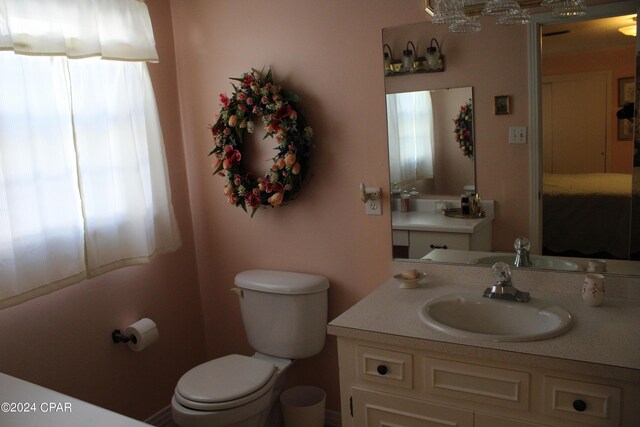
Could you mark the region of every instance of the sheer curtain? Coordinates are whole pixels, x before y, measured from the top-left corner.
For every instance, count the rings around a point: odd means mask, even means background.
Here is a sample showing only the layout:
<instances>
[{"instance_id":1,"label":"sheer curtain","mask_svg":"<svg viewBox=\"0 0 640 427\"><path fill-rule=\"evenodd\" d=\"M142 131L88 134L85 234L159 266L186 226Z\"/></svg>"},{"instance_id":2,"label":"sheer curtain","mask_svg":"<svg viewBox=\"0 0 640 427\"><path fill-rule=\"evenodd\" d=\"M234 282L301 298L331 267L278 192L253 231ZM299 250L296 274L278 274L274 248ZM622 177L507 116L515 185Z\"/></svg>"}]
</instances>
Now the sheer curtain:
<instances>
[{"instance_id":1,"label":"sheer curtain","mask_svg":"<svg viewBox=\"0 0 640 427\"><path fill-rule=\"evenodd\" d=\"M0 202L0 309L116 268L148 261L156 254L175 250L181 244L172 206L163 140L153 91L145 60L157 58L146 5L136 0L112 0L104 1L0 0L0 66ZM149 23L141 38L127 28L141 22ZM64 19L55 19L74 8L68 29ZM103 22L113 26L108 35L104 35ZM88 33L77 32L79 22ZM102 60L100 56L127 60ZM86 20L76 14L86 12ZM97 33L99 42L90 41ZM82 49L60 50L70 46Z\"/></svg>"},{"instance_id":2,"label":"sheer curtain","mask_svg":"<svg viewBox=\"0 0 640 427\"><path fill-rule=\"evenodd\" d=\"M391 94L387 95L387 118L390 161L391 181L403 183L426 178L433 178L433 149L434 145L433 124L433 116L431 96L428 91Z\"/></svg>"}]
</instances>

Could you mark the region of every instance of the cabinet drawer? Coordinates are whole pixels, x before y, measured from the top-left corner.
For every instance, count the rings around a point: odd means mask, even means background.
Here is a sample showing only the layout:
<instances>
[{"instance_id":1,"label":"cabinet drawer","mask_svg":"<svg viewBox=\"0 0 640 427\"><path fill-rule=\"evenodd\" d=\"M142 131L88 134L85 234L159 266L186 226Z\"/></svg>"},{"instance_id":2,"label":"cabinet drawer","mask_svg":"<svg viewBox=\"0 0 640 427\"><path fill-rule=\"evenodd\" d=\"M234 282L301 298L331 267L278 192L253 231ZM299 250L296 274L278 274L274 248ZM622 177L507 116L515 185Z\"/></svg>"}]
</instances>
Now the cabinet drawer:
<instances>
[{"instance_id":1,"label":"cabinet drawer","mask_svg":"<svg viewBox=\"0 0 640 427\"><path fill-rule=\"evenodd\" d=\"M621 398L621 389L614 387L547 376L544 378L545 390L545 403L544 410L547 415L578 422L582 425L609 426L618 426L620 418Z\"/></svg>"},{"instance_id":2,"label":"cabinet drawer","mask_svg":"<svg viewBox=\"0 0 640 427\"><path fill-rule=\"evenodd\" d=\"M353 406L353 419L355 427L388 427L392 426L415 427L473 427L473 412L452 407L380 393L372 392L364 389L352 388Z\"/></svg>"},{"instance_id":3,"label":"cabinet drawer","mask_svg":"<svg viewBox=\"0 0 640 427\"><path fill-rule=\"evenodd\" d=\"M529 411L529 405L530 373L490 367L426 357L424 361L426 379L425 384L427 394L428 393L508 408Z\"/></svg>"},{"instance_id":4,"label":"cabinet drawer","mask_svg":"<svg viewBox=\"0 0 640 427\"><path fill-rule=\"evenodd\" d=\"M413 355L410 353L401 352L366 346L358 345L356 351L357 363L356 361L357 378L363 380L405 389L413 389Z\"/></svg>"},{"instance_id":5,"label":"cabinet drawer","mask_svg":"<svg viewBox=\"0 0 640 427\"><path fill-rule=\"evenodd\" d=\"M470 250L470 240L471 234L460 233L427 232L419 231L410 231L409 237L410 249L409 258L422 258L434 249L445 249Z\"/></svg>"}]
</instances>

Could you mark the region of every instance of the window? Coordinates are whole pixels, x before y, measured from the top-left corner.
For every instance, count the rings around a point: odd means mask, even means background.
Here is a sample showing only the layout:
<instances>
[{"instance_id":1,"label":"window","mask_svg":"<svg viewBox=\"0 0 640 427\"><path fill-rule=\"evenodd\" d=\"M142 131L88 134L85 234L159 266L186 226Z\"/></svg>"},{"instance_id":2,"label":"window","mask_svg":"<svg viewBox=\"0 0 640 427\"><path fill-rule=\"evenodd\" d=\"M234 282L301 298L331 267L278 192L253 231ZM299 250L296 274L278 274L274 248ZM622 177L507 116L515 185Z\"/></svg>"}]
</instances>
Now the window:
<instances>
[{"instance_id":1,"label":"window","mask_svg":"<svg viewBox=\"0 0 640 427\"><path fill-rule=\"evenodd\" d=\"M181 244L172 208L163 141L152 86L145 61L154 57L155 49L146 5L136 0L73 0L1 0L0 5L0 94L0 195L0 307L8 306L116 268L147 261L156 254L175 250ZM113 31L104 35L89 22L99 23L108 20ZM128 32L126 23L148 24L138 28L144 37ZM39 7L20 8L25 2Z\"/></svg>"}]
</instances>

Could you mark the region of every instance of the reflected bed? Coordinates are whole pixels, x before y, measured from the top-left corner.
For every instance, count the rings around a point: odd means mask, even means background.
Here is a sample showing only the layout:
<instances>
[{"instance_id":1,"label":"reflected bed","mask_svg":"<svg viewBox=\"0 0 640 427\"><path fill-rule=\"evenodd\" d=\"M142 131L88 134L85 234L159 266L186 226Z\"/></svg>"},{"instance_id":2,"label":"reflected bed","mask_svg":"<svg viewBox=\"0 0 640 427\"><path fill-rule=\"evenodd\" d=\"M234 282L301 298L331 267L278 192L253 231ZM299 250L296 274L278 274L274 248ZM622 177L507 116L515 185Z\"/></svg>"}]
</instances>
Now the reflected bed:
<instances>
[{"instance_id":1,"label":"reflected bed","mask_svg":"<svg viewBox=\"0 0 640 427\"><path fill-rule=\"evenodd\" d=\"M543 253L553 255L584 256L629 259L629 240L631 193L631 174L597 173L586 174L543 174Z\"/></svg>"}]
</instances>

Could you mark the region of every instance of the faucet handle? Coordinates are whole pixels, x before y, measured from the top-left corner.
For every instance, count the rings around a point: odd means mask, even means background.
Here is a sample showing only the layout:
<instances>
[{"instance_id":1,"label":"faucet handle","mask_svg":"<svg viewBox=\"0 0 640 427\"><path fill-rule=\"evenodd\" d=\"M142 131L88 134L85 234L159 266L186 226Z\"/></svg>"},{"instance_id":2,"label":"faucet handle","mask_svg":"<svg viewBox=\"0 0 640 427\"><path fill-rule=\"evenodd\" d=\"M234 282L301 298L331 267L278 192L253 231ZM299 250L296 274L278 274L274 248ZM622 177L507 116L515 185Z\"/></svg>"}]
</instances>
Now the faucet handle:
<instances>
[{"instance_id":1,"label":"faucet handle","mask_svg":"<svg viewBox=\"0 0 640 427\"><path fill-rule=\"evenodd\" d=\"M514 240L514 247L516 251L519 251L523 249L529 253L531 245L530 242L527 238L523 237L520 237Z\"/></svg>"},{"instance_id":2,"label":"faucet handle","mask_svg":"<svg viewBox=\"0 0 640 427\"><path fill-rule=\"evenodd\" d=\"M492 267L492 272L496 278L499 284L506 284L510 283L511 279L511 273L509 265L505 263L501 262L496 262Z\"/></svg>"}]
</instances>

